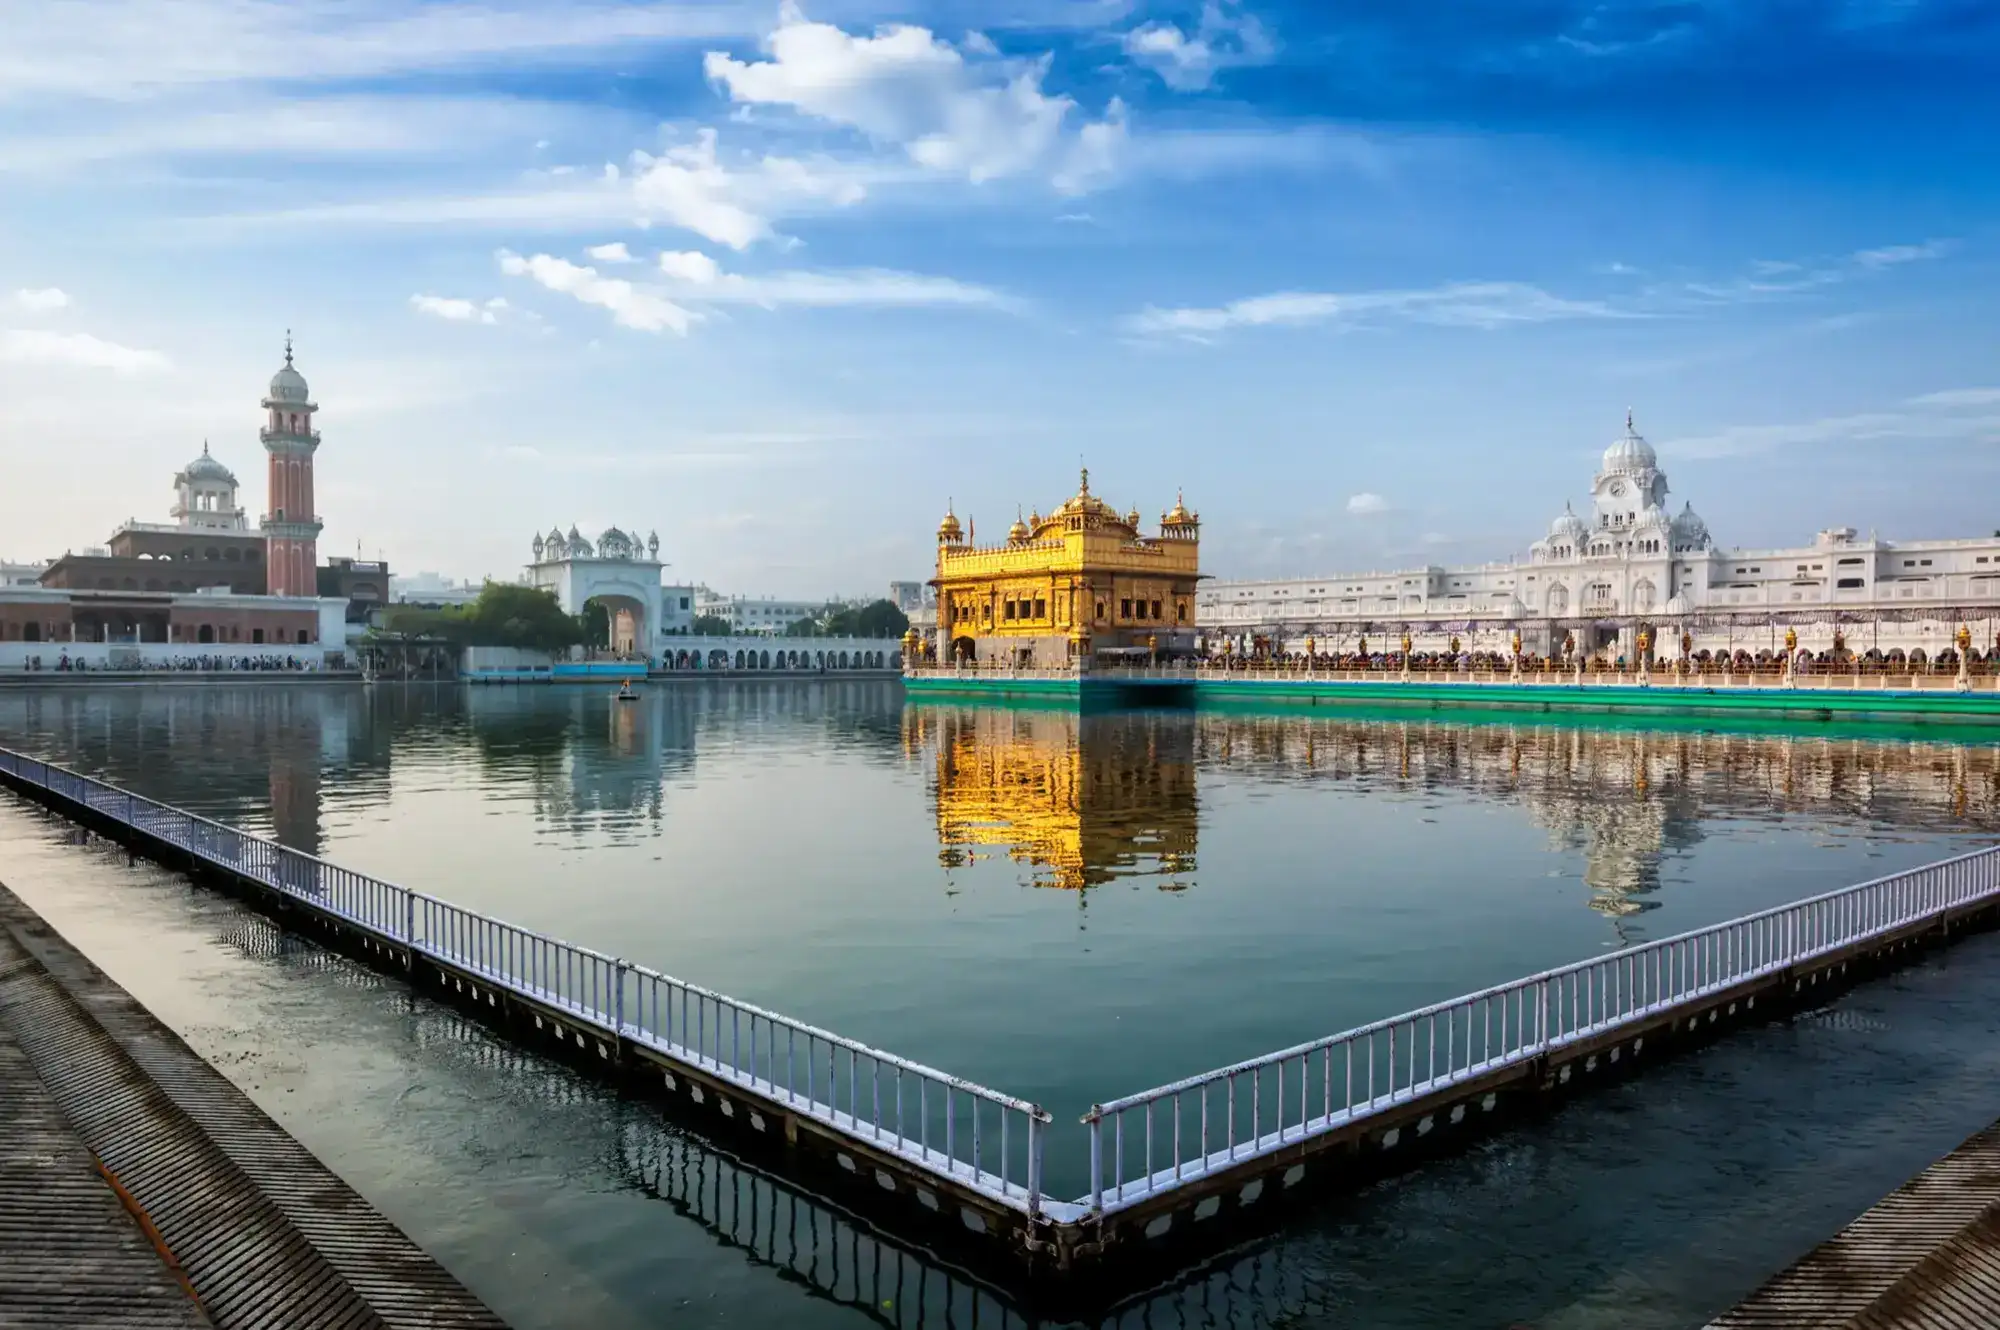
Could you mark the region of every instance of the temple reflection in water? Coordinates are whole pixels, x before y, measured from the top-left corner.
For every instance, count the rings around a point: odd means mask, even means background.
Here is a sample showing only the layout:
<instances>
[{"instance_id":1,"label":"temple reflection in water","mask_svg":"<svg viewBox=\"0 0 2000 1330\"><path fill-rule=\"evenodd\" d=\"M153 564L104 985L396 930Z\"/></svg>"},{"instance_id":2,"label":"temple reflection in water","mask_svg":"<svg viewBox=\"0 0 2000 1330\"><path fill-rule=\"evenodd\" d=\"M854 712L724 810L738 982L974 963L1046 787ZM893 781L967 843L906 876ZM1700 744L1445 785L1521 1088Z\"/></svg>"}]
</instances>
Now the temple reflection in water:
<instances>
[{"instance_id":1,"label":"temple reflection in water","mask_svg":"<svg viewBox=\"0 0 2000 1330\"><path fill-rule=\"evenodd\" d=\"M1130 877L1155 877L1170 890L1192 887L1201 810L1196 784L1314 782L1358 792L1416 795L1449 793L1518 806L1557 851L1579 860L1589 908L1616 919L1655 908L1664 866L1701 843L1707 825L1809 819L1828 836L1882 832L2000 832L2000 748L1857 732L1801 735L1587 728L1481 719L1442 721L1160 711L1078 715L1073 711L911 705L904 710L904 750L925 768L938 835L940 862L948 871L1000 850L1030 870L1024 880L1035 886L1079 890Z\"/></svg>"},{"instance_id":2,"label":"temple reflection in water","mask_svg":"<svg viewBox=\"0 0 2000 1330\"><path fill-rule=\"evenodd\" d=\"M1155 876L1161 889L1180 890L1191 884L1196 865L1197 817L1194 760L1195 731L1182 716L1161 712L1082 716L1073 711L911 706L904 710L905 751L928 762L942 866L955 869L987 850L1002 850L1029 870L1028 882L1039 887L1076 890L1134 876Z\"/></svg>"}]
</instances>

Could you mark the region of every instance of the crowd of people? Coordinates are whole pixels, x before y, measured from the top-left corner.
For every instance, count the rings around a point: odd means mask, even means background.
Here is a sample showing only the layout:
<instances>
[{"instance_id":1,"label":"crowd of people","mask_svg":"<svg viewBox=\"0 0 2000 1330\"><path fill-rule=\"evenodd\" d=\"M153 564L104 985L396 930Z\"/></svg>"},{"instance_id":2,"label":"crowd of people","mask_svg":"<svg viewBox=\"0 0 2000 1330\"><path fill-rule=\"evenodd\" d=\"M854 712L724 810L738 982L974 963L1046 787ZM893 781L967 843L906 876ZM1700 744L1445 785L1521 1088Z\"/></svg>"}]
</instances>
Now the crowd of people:
<instances>
[{"instance_id":1,"label":"crowd of people","mask_svg":"<svg viewBox=\"0 0 2000 1330\"><path fill-rule=\"evenodd\" d=\"M318 661L275 653L245 654L206 654L159 660L91 664L89 660L61 652L50 662L39 656L26 657L21 667L25 672L46 671L61 673L274 672L311 672L323 668Z\"/></svg>"}]
</instances>

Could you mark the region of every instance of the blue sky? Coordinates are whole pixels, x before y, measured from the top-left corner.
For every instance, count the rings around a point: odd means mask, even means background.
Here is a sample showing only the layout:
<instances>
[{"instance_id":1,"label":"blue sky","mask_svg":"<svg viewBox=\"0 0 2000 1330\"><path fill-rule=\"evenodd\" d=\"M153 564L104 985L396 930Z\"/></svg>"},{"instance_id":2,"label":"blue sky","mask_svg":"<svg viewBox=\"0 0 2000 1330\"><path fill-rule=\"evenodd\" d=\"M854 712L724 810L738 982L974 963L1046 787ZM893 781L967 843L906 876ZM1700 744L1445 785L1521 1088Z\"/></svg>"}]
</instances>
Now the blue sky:
<instances>
[{"instance_id":1,"label":"blue sky","mask_svg":"<svg viewBox=\"0 0 2000 1330\"><path fill-rule=\"evenodd\" d=\"M118 519L163 517L171 472L209 441L263 507L256 404L289 326L321 407L323 553L383 552L401 569L509 576L550 524L657 528L677 575L752 594L859 593L926 570L945 499L997 537L1020 505L1048 507L1071 490L1080 457L1108 498L1157 514L1181 487L1205 518L1205 568L1239 577L1489 559L1520 553L1586 481L1631 406L1673 482L1727 543L1788 544L1840 523L1909 538L2000 530L2000 135L2000 7L1971 0L1520 0L1143 3L1138 0L951 0L909 5L337 0L0 0L0 557L35 558L100 541Z\"/></svg>"}]
</instances>

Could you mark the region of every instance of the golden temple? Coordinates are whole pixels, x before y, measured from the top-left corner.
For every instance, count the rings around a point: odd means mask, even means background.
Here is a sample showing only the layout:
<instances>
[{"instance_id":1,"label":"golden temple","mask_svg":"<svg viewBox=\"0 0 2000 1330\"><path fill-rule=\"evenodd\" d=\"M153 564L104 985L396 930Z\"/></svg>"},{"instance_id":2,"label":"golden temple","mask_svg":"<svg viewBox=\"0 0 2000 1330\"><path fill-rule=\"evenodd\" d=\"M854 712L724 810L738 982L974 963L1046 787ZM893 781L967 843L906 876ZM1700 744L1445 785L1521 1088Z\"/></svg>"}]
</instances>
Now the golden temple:
<instances>
[{"instance_id":1,"label":"golden temple","mask_svg":"<svg viewBox=\"0 0 2000 1330\"><path fill-rule=\"evenodd\" d=\"M949 508L938 529L937 593L938 625L935 642L915 646L926 659L956 663L1079 669L1100 657L1153 659L1192 654L1196 648L1195 591L1198 579L1199 519L1180 499L1161 517L1157 536L1142 536L1138 510L1123 514L1089 491L1089 471L1084 469L1078 492L1048 514L1016 519L1003 545L979 547Z\"/></svg>"}]
</instances>

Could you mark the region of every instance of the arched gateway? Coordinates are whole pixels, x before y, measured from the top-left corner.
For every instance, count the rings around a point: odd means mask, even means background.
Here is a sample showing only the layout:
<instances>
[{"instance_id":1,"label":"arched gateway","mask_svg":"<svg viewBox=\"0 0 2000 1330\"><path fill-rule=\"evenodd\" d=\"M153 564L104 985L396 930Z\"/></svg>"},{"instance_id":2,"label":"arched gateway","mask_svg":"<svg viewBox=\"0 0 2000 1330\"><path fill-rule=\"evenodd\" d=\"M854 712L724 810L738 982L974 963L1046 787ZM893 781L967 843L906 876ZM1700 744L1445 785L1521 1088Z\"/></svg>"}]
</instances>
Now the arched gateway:
<instances>
[{"instance_id":1,"label":"arched gateway","mask_svg":"<svg viewBox=\"0 0 2000 1330\"><path fill-rule=\"evenodd\" d=\"M667 621L666 590L662 585L658 535L652 533L645 542L616 528L606 529L594 543L584 538L573 524L566 534L558 527L532 541L534 560L528 567L530 585L553 592L564 612L577 615L593 599L602 605L610 618L610 644L617 650L650 657L657 654L658 639Z\"/></svg>"}]
</instances>

